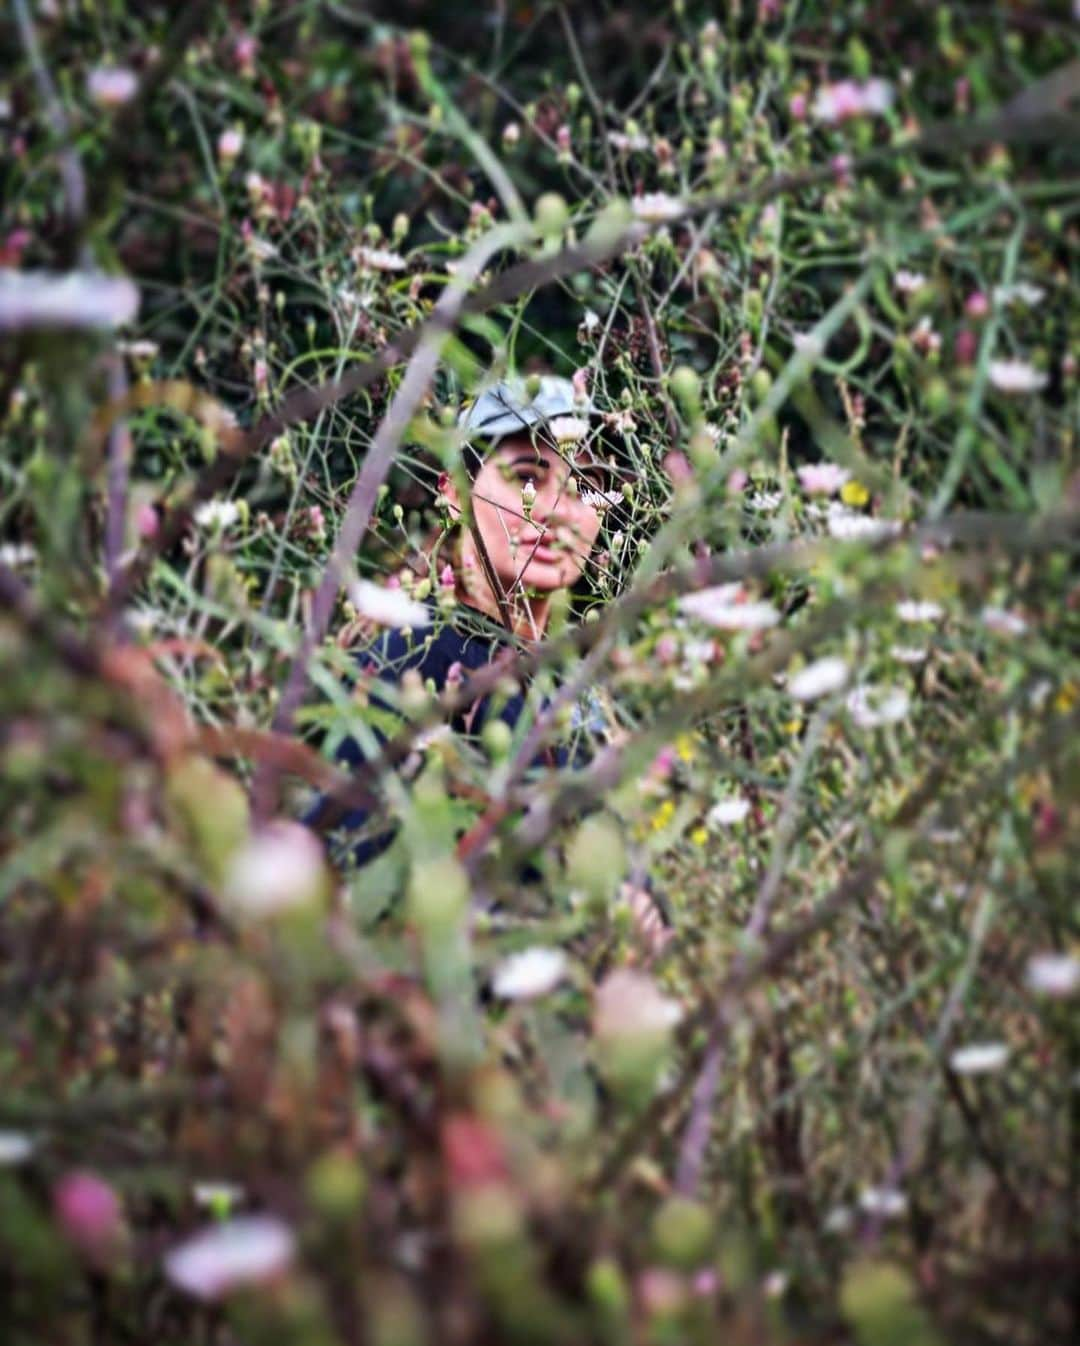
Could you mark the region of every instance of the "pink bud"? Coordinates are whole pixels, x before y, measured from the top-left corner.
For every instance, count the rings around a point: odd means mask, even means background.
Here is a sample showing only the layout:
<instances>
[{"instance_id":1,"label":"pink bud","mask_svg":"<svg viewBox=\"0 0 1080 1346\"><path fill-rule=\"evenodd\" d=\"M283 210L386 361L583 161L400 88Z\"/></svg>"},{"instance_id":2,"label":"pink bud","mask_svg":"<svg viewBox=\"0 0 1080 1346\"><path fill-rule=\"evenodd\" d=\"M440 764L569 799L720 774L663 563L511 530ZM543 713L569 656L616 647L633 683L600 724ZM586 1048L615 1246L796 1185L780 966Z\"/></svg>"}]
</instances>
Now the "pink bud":
<instances>
[{"instance_id":1,"label":"pink bud","mask_svg":"<svg viewBox=\"0 0 1080 1346\"><path fill-rule=\"evenodd\" d=\"M55 1185L52 1195L55 1216L66 1238L86 1260L101 1268L113 1260L120 1247L123 1230L123 1215L120 1201L111 1187L93 1172L76 1171L67 1174Z\"/></svg>"},{"instance_id":2,"label":"pink bud","mask_svg":"<svg viewBox=\"0 0 1080 1346\"><path fill-rule=\"evenodd\" d=\"M791 98L789 102L789 110L792 118L798 121L804 121L807 115L808 107L806 95L802 93L796 93Z\"/></svg>"},{"instance_id":3,"label":"pink bud","mask_svg":"<svg viewBox=\"0 0 1080 1346\"><path fill-rule=\"evenodd\" d=\"M455 588L456 584L456 577L452 566L448 562L442 570L440 574L440 586L445 589L451 590Z\"/></svg>"},{"instance_id":4,"label":"pink bud","mask_svg":"<svg viewBox=\"0 0 1080 1346\"><path fill-rule=\"evenodd\" d=\"M980 291L974 291L968 297L965 304L965 312L968 317L974 319L981 319L986 317L990 310L990 304L987 295Z\"/></svg>"},{"instance_id":5,"label":"pink bud","mask_svg":"<svg viewBox=\"0 0 1080 1346\"><path fill-rule=\"evenodd\" d=\"M563 153L569 153L571 149L571 131L569 126L564 124L557 129L556 134L556 140L559 151Z\"/></svg>"},{"instance_id":6,"label":"pink bud","mask_svg":"<svg viewBox=\"0 0 1080 1346\"><path fill-rule=\"evenodd\" d=\"M143 539L150 539L156 536L159 525L159 519L156 509L150 503L143 503L136 509L135 524L137 535Z\"/></svg>"},{"instance_id":7,"label":"pink bud","mask_svg":"<svg viewBox=\"0 0 1080 1346\"><path fill-rule=\"evenodd\" d=\"M744 490L748 482L748 474L743 470L736 467L730 474L727 480L726 487L728 495L738 495Z\"/></svg>"},{"instance_id":8,"label":"pink bud","mask_svg":"<svg viewBox=\"0 0 1080 1346\"><path fill-rule=\"evenodd\" d=\"M673 746L666 746L658 751L649 768L649 774L655 777L663 779L670 776L676 761L676 752Z\"/></svg>"},{"instance_id":9,"label":"pink bud","mask_svg":"<svg viewBox=\"0 0 1080 1346\"><path fill-rule=\"evenodd\" d=\"M655 655L661 664L668 665L673 664L678 656L678 643L674 636L666 634L658 639L654 648Z\"/></svg>"},{"instance_id":10,"label":"pink bud","mask_svg":"<svg viewBox=\"0 0 1080 1346\"><path fill-rule=\"evenodd\" d=\"M960 329L956 335L954 349L956 363L963 365L969 365L973 363L976 356L978 344L977 337L972 329L966 327Z\"/></svg>"},{"instance_id":11,"label":"pink bud","mask_svg":"<svg viewBox=\"0 0 1080 1346\"><path fill-rule=\"evenodd\" d=\"M588 369L583 367L576 370L573 375L571 380L574 390L575 398L583 400L587 399L588 395Z\"/></svg>"},{"instance_id":12,"label":"pink bud","mask_svg":"<svg viewBox=\"0 0 1080 1346\"><path fill-rule=\"evenodd\" d=\"M852 163L851 156L844 154L838 154L831 159L831 167L838 185L846 186L851 185L851 167Z\"/></svg>"}]
</instances>

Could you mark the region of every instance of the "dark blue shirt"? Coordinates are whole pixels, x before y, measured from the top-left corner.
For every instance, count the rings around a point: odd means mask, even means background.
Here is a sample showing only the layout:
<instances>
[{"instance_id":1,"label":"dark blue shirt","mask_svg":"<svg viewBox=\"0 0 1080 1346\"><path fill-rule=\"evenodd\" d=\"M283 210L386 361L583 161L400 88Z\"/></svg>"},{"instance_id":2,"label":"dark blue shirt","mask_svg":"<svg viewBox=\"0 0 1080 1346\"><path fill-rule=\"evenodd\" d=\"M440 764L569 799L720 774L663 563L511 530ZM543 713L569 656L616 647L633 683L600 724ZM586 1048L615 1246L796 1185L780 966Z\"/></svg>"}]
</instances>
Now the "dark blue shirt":
<instances>
[{"instance_id":1,"label":"dark blue shirt","mask_svg":"<svg viewBox=\"0 0 1080 1346\"><path fill-rule=\"evenodd\" d=\"M408 632L389 630L371 647L357 653L358 665L374 664L380 678L394 683L412 668L426 684L430 678L437 692L491 663L501 652L515 649L511 634L489 622L480 630L477 622L486 620L470 610L457 610L444 619L431 603L432 626ZM491 712L493 697L489 694L452 717L451 729L472 736L481 732ZM386 849L395 834L389 831L356 842L350 849L357 865L363 865ZM499 701L496 717L514 729L525 707L525 695L521 690ZM357 768L367 760L355 739L348 737L339 745L334 759L342 766ZM355 807L343 813L333 829L349 835L367 824L371 811ZM562 767L580 759L561 743L540 754L535 765ZM321 796L303 818L305 823L318 826L323 822L328 801ZM369 703L383 715L392 709L373 689ZM373 723L373 734L382 745L390 736Z\"/></svg>"}]
</instances>

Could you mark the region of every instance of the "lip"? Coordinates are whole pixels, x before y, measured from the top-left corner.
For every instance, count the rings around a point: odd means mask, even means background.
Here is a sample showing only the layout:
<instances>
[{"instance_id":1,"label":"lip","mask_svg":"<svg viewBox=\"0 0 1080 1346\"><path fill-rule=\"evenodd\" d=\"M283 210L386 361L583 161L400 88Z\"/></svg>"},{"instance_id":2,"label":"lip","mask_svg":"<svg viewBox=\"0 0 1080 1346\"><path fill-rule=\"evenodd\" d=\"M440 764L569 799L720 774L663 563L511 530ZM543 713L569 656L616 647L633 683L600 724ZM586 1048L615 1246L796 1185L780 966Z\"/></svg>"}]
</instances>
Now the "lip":
<instances>
[{"instance_id":1,"label":"lip","mask_svg":"<svg viewBox=\"0 0 1080 1346\"><path fill-rule=\"evenodd\" d=\"M538 544L533 548L529 548L528 557L530 562L536 561L547 564L557 564L561 561L563 553L550 545Z\"/></svg>"}]
</instances>

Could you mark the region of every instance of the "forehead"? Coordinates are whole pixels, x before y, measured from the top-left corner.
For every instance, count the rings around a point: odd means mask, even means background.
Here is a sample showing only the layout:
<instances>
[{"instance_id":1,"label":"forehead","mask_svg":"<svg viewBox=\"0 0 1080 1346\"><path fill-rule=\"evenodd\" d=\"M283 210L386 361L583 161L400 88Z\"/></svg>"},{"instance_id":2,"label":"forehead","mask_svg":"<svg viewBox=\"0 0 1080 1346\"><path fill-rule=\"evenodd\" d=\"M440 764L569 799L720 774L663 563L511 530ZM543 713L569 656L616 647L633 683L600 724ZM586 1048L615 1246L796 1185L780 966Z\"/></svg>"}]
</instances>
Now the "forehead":
<instances>
[{"instance_id":1,"label":"forehead","mask_svg":"<svg viewBox=\"0 0 1080 1346\"><path fill-rule=\"evenodd\" d=\"M505 437L489 455L489 461L509 465L523 458L552 465L562 461L581 469L604 464L595 447L584 441L557 447L548 440L526 434Z\"/></svg>"}]
</instances>

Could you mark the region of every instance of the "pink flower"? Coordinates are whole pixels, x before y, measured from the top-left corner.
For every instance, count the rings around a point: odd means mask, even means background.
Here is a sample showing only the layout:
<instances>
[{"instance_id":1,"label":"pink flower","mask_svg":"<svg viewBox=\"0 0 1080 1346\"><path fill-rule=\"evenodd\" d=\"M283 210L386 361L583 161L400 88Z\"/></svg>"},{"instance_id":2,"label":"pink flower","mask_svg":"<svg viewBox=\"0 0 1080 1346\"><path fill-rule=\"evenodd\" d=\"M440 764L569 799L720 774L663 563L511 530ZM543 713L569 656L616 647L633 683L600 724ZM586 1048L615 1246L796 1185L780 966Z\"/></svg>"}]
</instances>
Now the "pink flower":
<instances>
[{"instance_id":1,"label":"pink flower","mask_svg":"<svg viewBox=\"0 0 1080 1346\"><path fill-rule=\"evenodd\" d=\"M969 365L973 363L977 354L978 341L974 331L969 328L962 328L956 334L954 346L954 351L956 362L961 365Z\"/></svg>"},{"instance_id":2,"label":"pink flower","mask_svg":"<svg viewBox=\"0 0 1080 1346\"><path fill-rule=\"evenodd\" d=\"M229 128L222 132L218 138L217 149L219 160L225 166L229 166L237 157L243 148L244 142L244 133L238 128Z\"/></svg>"},{"instance_id":3,"label":"pink flower","mask_svg":"<svg viewBox=\"0 0 1080 1346\"><path fill-rule=\"evenodd\" d=\"M52 1198L55 1216L66 1238L87 1261L102 1268L112 1262L121 1246L124 1227L122 1207L116 1193L103 1179L88 1171L74 1171L61 1178L53 1189Z\"/></svg>"},{"instance_id":4,"label":"pink flower","mask_svg":"<svg viewBox=\"0 0 1080 1346\"><path fill-rule=\"evenodd\" d=\"M150 503L143 503L137 509L135 519L135 526L138 536L143 539L150 539L157 535L159 520L156 509Z\"/></svg>"},{"instance_id":5,"label":"pink flower","mask_svg":"<svg viewBox=\"0 0 1080 1346\"><path fill-rule=\"evenodd\" d=\"M453 590L456 585L456 577L452 566L448 562L441 571L439 580L440 586L444 589Z\"/></svg>"},{"instance_id":6,"label":"pink flower","mask_svg":"<svg viewBox=\"0 0 1080 1346\"><path fill-rule=\"evenodd\" d=\"M833 495L850 479L850 472L836 464L828 462L803 465L797 469L797 475L803 490L812 495Z\"/></svg>"},{"instance_id":7,"label":"pink flower","mask_svg":"<svg viewBox=\"0 0 1080 1346\"><path fill-rule=\"evenodd\" d=\"M138 78L133 70L121 67L98 67L89 72L87 79L87 91L91 99L101 107L116 108L129 102L135 95L138 85Z\"/></svg>"},{"instance_id":8,"label":"pink flower","mask_svg":"<svg viewBox=\"0 0 1080 1346\"><path fill-rule=\"evenodd\" d=\"M571 131L569 126L564 124L559 127L556 132L556 141L558 149L561 154L569 154L571 150Z\"/></svg>"},{"instance_id":9,"label":"pink flower","mask_svg":"<svg viewBox=\"0 0 1080 1346\"><path fill-rule=\"evenodd\" d=\"M986 294L981 291L974 291L968 297L965 303L965 313L969 318L978 320L986 317L990 310L990 302Z\"/></svg>"},{"instance_id":10,"label":"pink flower","mask_svg":"<svg viewBox=\"0 0 1080 1346\"><path fill-rule=\"evenodd\" d=\"M850 155L844 154L838 154L831 159L830 163L837 185L844 186L850 186L852 182L851 172L852 160Z\"/></svg>"},{"instance_id":11,"label":"pink flower","mask_svg":"<svg viewBox=\"0 0 1080 1346\"><path fill-rule=\"evenodd\" d=\"M649 768L649 775L661 779L669 777L677 759L675 748L666 746L658 751Z\"/></svg>"},{"instance_id":12,"label":"pink flower","mask_svg":"<svg viewBox=\"0 0 1080 1346\"><path fill-rule=\"evenodd\" d=\"M887 111L893 102L893 88L888 82L880 79L872 79L862 83L846 80L822 86L815 99L813 110L816 119L829 123L840 123L852 118L867 115L880 115Z\"/></svg>"},{"instance_id":13,"label":"pink flower","mask_svg":"<svg viewBox=\"0 0 1080 1346\"><path fill-rule=\"evenodd\" d=\"M789 110L792 118L798 121L802 121L806 118L808 110L808 105L806 95L802 93L796 93L791 98L789 102Z\"/></svg>"},{"instance_id":14,"label":"pink flower","mask_svg":"<svg viewBox=\"0 0 1080 1346\"><path fill-rule=\"evenodd\" d=\"M741 469L734 469L729 476L726 485L727 494L732 495L740 494L745 488L749 479L747 473Z\"/></svg>"}]
</instances>

